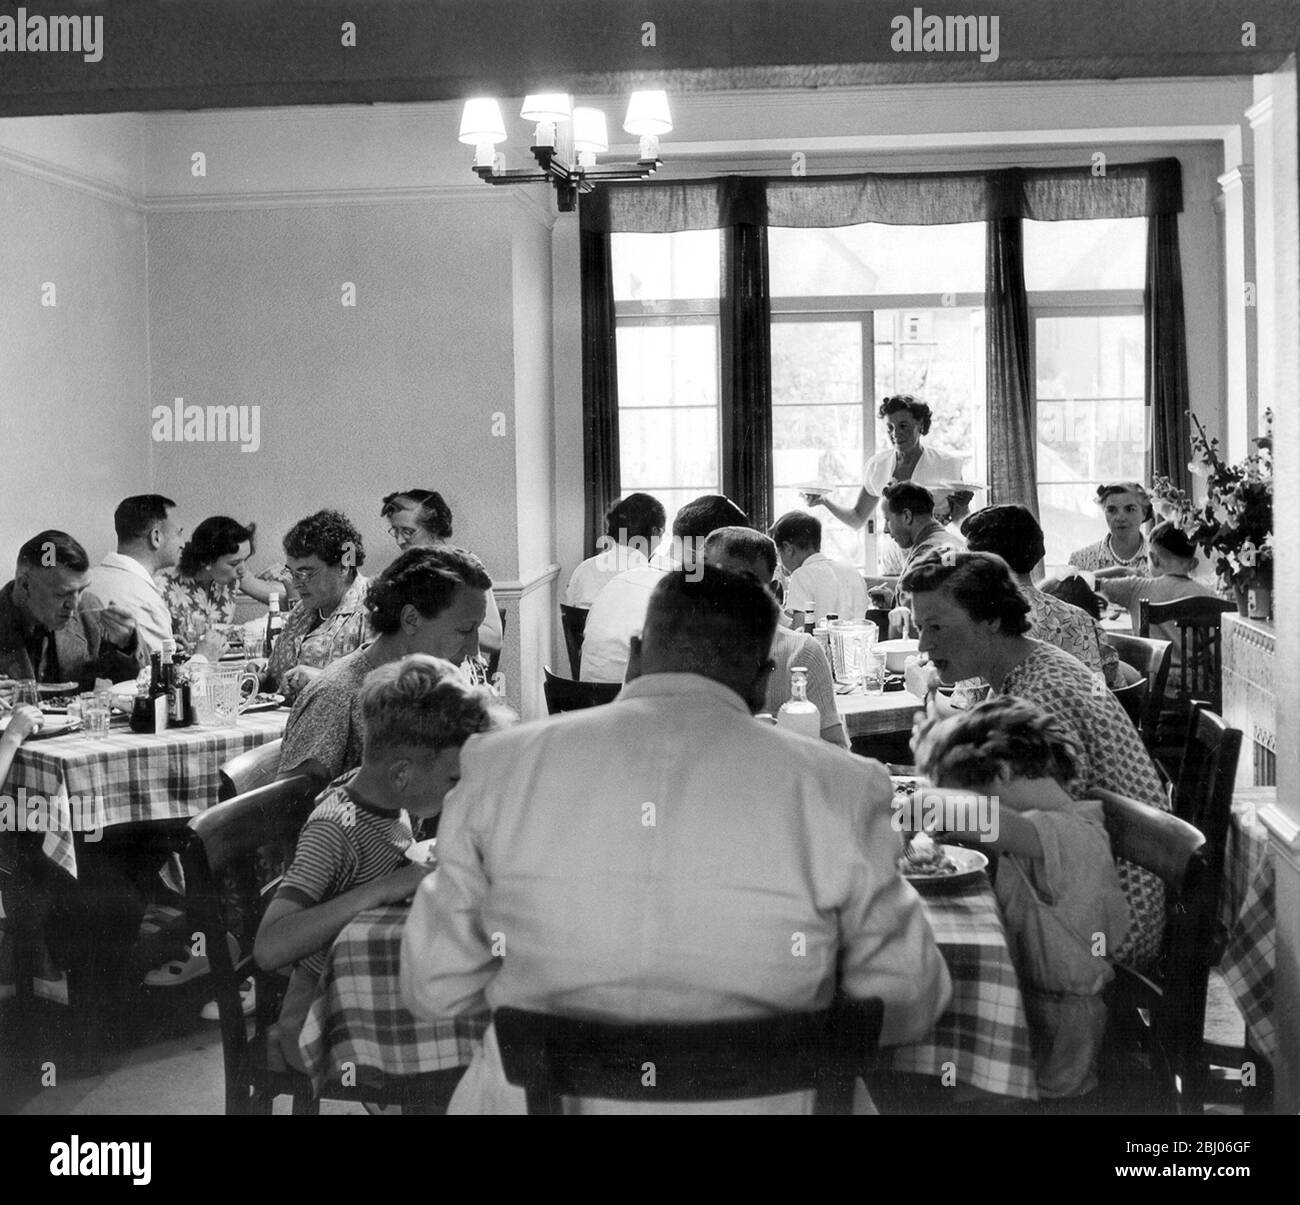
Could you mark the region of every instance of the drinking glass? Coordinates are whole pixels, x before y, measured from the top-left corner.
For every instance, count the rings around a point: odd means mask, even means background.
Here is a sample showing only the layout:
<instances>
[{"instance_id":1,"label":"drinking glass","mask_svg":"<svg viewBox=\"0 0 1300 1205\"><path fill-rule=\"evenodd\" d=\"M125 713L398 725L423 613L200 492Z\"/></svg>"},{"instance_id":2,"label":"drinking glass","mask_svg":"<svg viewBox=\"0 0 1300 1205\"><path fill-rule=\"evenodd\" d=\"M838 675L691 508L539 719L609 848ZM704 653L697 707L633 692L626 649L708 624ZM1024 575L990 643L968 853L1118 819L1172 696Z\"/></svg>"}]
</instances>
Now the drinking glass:
<instances>
[{"instance_id":1,"label":"drinking glass","mask_svg":"<svg viewBox=\"0 0 1300 1205\"><path fill-rule=\"evenodd\" d=\"M110 728L111 706L111 695L107 692L91 693L81 695L81 713L84 731L91 737L102 738L107 736Z\"/></svg>"},{"instance_id":2,"label":"drinking glass","mask_svg":"<svg viewBox=\"0 0 1300 1205\"><path fill-rule=\"evenodd\" d=\"M16 708L24 705L39 706L40 697L36 681L32 679L23 679L17 681L14 688L13 705Z\"/></svg>"},{"instance_id":3,"label":"drinking glass","mask_svg":"<svg viewBox=\"0 0 1300 1205\"><path fill-rule=\"evenodd\" d=\"M879 695L883 693L886 674L886 663L883 657L873 652L868 652L864 659L862 680L864 693L868 695Z\"/></svg>"}]
</instances>

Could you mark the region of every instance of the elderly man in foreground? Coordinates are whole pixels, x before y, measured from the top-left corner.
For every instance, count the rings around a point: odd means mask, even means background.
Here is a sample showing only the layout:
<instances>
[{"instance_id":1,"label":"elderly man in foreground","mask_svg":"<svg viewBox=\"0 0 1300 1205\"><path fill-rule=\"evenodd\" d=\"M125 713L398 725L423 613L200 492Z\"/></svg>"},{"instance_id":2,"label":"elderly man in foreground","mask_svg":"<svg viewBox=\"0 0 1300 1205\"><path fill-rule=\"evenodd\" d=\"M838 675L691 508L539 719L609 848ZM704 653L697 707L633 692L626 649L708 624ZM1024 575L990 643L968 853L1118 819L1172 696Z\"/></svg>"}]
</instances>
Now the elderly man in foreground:
<instances>
[{"instance_id":1,"label":"elderly man in foreground","mask_svg":"<svg viewBox=\"0 0 1300 1205\"><path fill-rule=\"evenodd\" d=\"M653 590L642 640L634 642L628 685L613 704L469 740L462 753L462 782L447 798L439 839L439 871L418 890L404 936L401 977L404 1000L417 1015L433 1019L504 1006L613 1020L683 1022L752 1017L827 1007L837 991L884 1000L883 1044L914 1041L930 1029L950 998L948 975L919 899L896 871L897 836L890 828L890 781L879 765L753 720L765 697L778 611L771 595L747 577L708 567L696 574L670 573ZM451 1103L454 1112L524 1112L524 1094L506 1083L492 1028ZM723 1111L810 1112L806 1093L726 1105ZM648 1100L634 1111L687 1111Z\"/></svg>"}]
</instances>

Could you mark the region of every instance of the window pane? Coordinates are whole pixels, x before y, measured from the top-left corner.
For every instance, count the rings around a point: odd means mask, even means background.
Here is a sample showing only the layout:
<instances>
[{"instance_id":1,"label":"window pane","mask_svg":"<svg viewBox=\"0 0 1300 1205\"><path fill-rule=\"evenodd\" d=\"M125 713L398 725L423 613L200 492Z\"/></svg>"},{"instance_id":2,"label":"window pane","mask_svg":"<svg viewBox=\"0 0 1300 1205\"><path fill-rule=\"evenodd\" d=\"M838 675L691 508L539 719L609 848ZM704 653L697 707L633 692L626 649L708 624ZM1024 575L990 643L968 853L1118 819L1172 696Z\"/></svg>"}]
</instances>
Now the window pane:
<instances>
[{"instance_id":1,"label":"window pane","mask_svg":"<svg viewBox=\"0 0 1300 1205\"><path fill-rule=\"evenodd\" d=\"M1047 545L1047 563L1063 565L1071 552L1101 538L1106 531L1094 499L1096 486L1108 480L1145 480L1147 435L1144 396L1144 332L1142 314L1045 316L1036 318L1037 450L1040 509Z\"/></svg>"},{"instance_id":2,"label":"window pane","mask_svg":"<svg viewBox=\"0 0 1300 1205\"><path fill-rule=\"evenodd\" d=\"M720 273L719 230L661 234L611 234L613 288L615 301L640 301L697 298L718 298Z\"/></svg>"},{"instance_id":3,"label":"window pane","mask_svg":"<svg viewBox=\"0 0 1300 1205\"><path fill-rule=\"evenodd\" d=\"M873 224L827 229L770 228L768 234L772 297L892 294L984 293L984 226L981 222L936 226L904 226Z\"/></svg>"},{"instance_id":4,"label":"window pane","mask_svg":"<svg viewBox=\"0 0 1300 1205\"><path fill-rule=\"evenodd\" d=\"M923 441L933 447L966 458L966 480L985 483L987 458L984 309L943 307L925 310L879 310L875 311L875 404L892 394L911 394L932 407L932 427ZM884 420L876 416L876 449L889 446ZM985 504L987 496L977 492L971 504L973 509Z\"/></svg>"},{"instance_id":5,"label":"window pane","mask_svg":"<svg viewBox=\"0 0 1300 1205\"><path fill-rule=\"evenodd\" d=\"M716 322L666 325L633 325L619 322L616 333L619 400L620 408L676 406L718 406L718 336Z\"/></svg>"},{"instance_id":6,"label":"window pane","mask_svg":"<svg viewBox=\"0 0 1300 1205\"><path fill-rule=\"evenodd\" d=\"M1030 291L1067 290L1143 289L1145 276L1146 218L1049 222L1024 221L1024 265L1026 289Z\"/></svg>"},{"instance_id":7,"label":"window pane","mask_svg":"<svg viewBox=\"0 0 1300 1205\"><path fill-rule=\"evenodd\" d=\"M715 408L687 409L663 409L620 411L620 460L623 491L644 490L658 496L660 490L670 487L692 487L695 493L718 491L718 414Z\"/></svg>"}]
</instances>

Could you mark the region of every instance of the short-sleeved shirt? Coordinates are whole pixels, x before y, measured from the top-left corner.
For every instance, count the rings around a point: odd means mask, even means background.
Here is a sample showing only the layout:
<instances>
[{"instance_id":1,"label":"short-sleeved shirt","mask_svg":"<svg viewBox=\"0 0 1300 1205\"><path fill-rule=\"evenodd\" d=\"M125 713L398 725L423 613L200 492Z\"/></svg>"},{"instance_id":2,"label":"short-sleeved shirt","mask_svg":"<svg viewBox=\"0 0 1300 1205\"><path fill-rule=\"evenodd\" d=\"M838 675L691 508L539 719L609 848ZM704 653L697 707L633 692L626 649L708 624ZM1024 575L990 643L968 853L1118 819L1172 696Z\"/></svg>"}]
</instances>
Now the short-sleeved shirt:
<instances>
[{"instance_id":1,"label":"short-sleeved shirt","mask_svg":"<svg viewBox=\"0 0 1300 1205\"><path fill-rule=\"evenodd\" d=\"M771 655L776 667L769 681L764 707L771 715L776 715L780 708L791 696L791 669L800 665L807 669L807 698L818 708L823 736L830 729L842 724L835 701L836 697L831 668L824 649L814 636L786 628L778 628L774 638ZM844 742L842 726L839 744Z\"/></svg>"},{"instance_id":2,"label":"short-sleeved shirt","mask_svg":"<svg viewBox=\"0 0 1300 1205\"><path fill-rule=\"evenodd\" d=\"M405 852L414 838L406 810L385 811L365 802L350 790L354 771L335 780L321 793L300 834L292 863L286 872L275 896L311 908L387 875L406 864ZM328 945L299 961L298 967L317 975L325 968Z\"/></svg>"},{"instance_id":3,"label":"short-sleeved shirt","mask_svg":"<svg viewBox=\"0 0 1300 1205\"><path fill-rule=\"evenodd\" d=\"M851 564L831 558L820 552L815 552L790 574L785 599L785 612L803 611L807 603L812 603L815 620L821 621L828 614L837 614L841 619L862 618L869 606L865 581L861 573Z\"/></svg>"},{"instance_id":4,"label":"short-sleeved shirt","mask_svg":"<svg viewBox=\"0 0 1300 1205\"><path fill-rule=\"evenodd\" d=\"M322 668L357 648L373 635L364 602L369 580L359 573L333 612L322 620L316 608L306 609L300 601L286 617L283 629L271 653L264 680L268 688L277 688L286 695L290 695L281 680L286 671L297 665Z\"/></svg>"},{"instance_id":5,"label":"short-sleeved shirt","mask_svg":"<svg viewBox=\"0 0 1300 1205\"><path fill-rule=\"evenodd\" d=\"M1069 790L1076 797L1085 797L1091 789L1102 788L1134 799L1166 812L1170 805L1160 786L1158 775L1137 731L1120 704L1098 678L1073 657L1050 644L1035 639L1032 653L1008 672L1002 684L1002 694L1024 698L1038 705L1072 737L1080 752L1079 780ZM1128 899L1131 920L1127 942L1115 953L1118 961L1140 966L1152 963L1159 954L1164 928L1164 890L1160 878L1121 859L1116 865Z\"/></svg>"},{"instance_id":6,"label":"short-sleeved shirt","mask_svg":"<svg viewBox=\"0 0 1300 1205\"><path fill-rule=\"evenodd\" d=\"M590 609L585 626L580 669L580 680L591 682L623 683L626 674L631 638L639 634L644 625L652 593L667 571L652 563L620 574L603 588Z\"/></svg>"},{"instance_id":7,"label":"short-sleeved shirt","mask_svg":"<svg viewBox=\"0 0 1300 1205\"><path fill-rule=\"evenodd\" d=\"M370 657L371 644L367 644L334 662L306 687L295 702L285 729L279 766L282 773L290 771L311 759L321 762L332 779L360 765L362 760L364 729L360 690L365 678L379 664Z\"/></svg>"},{"instance_id":8,"label":"short-sleeved shirt","mask_svg":"<svg viewBox=\"0 0 1300 1205\"><path fill-rule=\"evenodd\" d=\"M942 451L924 443L919 459L908 480L926 488L935 496L936 506L942 507L949 496L949 492L936 488L940 482L964 480L965 458ZM886 486L895 480L896 449L888 447L874 454L867 460L864 470L864 487L871 496L881 497Z\"/></svg>"},{"instance_id":9,"label":"short-sleeved shirt","mask_svg":"<svg viewBox=\"0 0 1300 1205\"><path fill-rule=\"evenodd\" d=\"M616 545L582 561L573 572L568 585L565 598L566 605L583 608L591 608L599 594L608 583L625 571L644 567L649 559L638 549L623 545Z\"/></svg>"},{"instance_id":10,"label":"short-sleeved shirt","mask_svg":"<svg viewBox=\"0 0 1300 1205\"><path fill-rule=\"evenodd\" d=\"M1109 536L1096 543L1077 550L1069 555L1068 564L1075 568L1090 571L1095 571L1120 566L1130 568L1134 574L1145 575L1149 573L1148 547L1144 534L1139 552L1127 560L1122 560L1114 553Z\"/></svg>"}]
</instances>

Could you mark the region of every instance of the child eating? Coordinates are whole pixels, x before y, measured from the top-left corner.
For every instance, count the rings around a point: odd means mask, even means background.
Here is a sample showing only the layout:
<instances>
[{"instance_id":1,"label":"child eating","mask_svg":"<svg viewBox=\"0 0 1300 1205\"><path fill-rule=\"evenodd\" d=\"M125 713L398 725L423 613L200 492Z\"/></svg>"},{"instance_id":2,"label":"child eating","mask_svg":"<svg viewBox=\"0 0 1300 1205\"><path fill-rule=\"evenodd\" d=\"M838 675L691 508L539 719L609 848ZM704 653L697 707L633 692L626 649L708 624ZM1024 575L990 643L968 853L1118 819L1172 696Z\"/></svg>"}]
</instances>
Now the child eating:
<instances>
[{"instance_id":1,"label":"child eating","mask_svg":"<svg viewBox=\"0 0 1300 1205\"><path fill-rule=\"evenodd\" d=\"M364 736L362 765L334 780L320 795L300 835L294 858L260 924L253 953L259 966L268 971L296 963L278 1022L269 1032L269 1061L305 1071L296 1043L333 940L347 923L367 909L408 899L434 865L409 861L405 852L414 843L410 816L425 818L439 815L446 793L459 778L459 751L470 735L496 727L497 708L489 691L470 686L452 663L424 654L413 654L372 671L362 685Z\"/></svg>"},{"instance_id":2,"label":"child eating","mask_svg":"<svg viewBox=\"0 0 1300 1205\"><path fill-rule=\"evenodd\" d=\"M994 797L997 821L992 847L1000 855L995 886L1025 1001L1034 1052L1040 1098L1078 1097L1097 1088L1097 1060L1107 1018L1101 991L1114 975L1106 956L1122 942L1130 925L1126 899L1115 869L1100 802L1072 799L1065 787L1076 775L1076 755L1071 743L1039 708L1021 699L1001 695L957 715L924 723L913 739L917 769L937 787L974 791ZM978 832L949 834L977 841Z\"/></svg>"}]
</instances>

